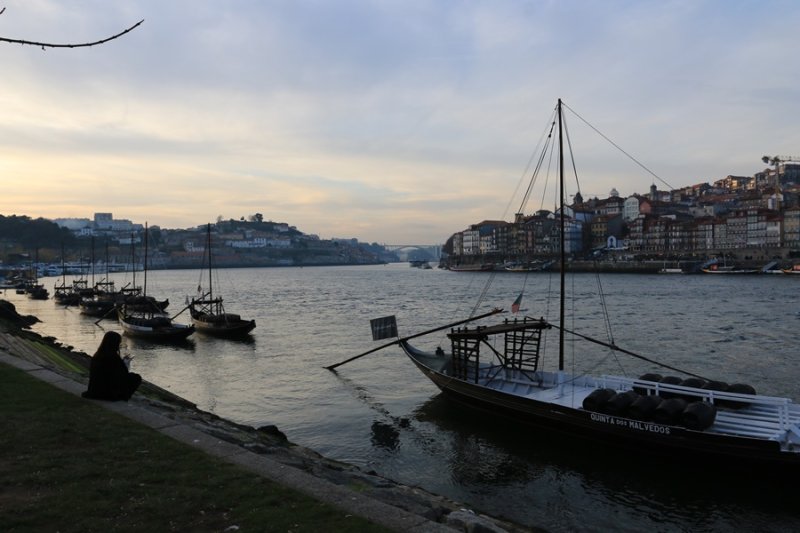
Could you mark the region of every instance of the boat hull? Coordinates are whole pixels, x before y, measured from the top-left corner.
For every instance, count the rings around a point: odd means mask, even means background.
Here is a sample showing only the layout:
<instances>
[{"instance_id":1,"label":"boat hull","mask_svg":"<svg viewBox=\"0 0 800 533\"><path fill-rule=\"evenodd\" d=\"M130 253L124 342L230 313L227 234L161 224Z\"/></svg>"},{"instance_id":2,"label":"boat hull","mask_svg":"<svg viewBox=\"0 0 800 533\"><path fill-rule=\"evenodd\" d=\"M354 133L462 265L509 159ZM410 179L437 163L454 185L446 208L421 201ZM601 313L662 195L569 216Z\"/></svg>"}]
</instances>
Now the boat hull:
<instances>
[{"instance_id":1,"label":"boat hull","mask_svg":"<svg viewBox=\"0 0 800 533\"><path fill-rule=\"evenodd\" d=\"M116 318L115 312L115 304L113 301L97 300L82 300L79 304L81 314L94 317L107 318Z\"/></svg>"},{"instance_id":2,"label":"boat hull","mask_svg":"<svg viewBox=\"0 0 800 533\"><path fill-rule=\"evenodd\" d=\"M193 317L192 322L195 328L199 333L226 338L234 338L247 336L254 329L256 325L254 320L241 320L235 321L213 320L209 320L202 318L197 318Z\"/></svg>"},{"instance_id":3,"label":"boat hull","mask_svg":"<svg viewBox=\"0 0 800 533\"><path fill-rule=\"evenodd\" d=\"M480 264L476 265L451 265L448 269L454 272L482 272L493 271L495 267L494 264Z\"/></svg>"},{"instance_id":4,"label":"boat hull","mask_svg":"<svg viewBox=\"0 0 800 533\"><path fill-rule=\"evenodd\" d=\"M146 318L142 318L127 316L119 316L119 322L127 336L142 338L157 341L167 342L180 341L185 339L196 331L193 325L176 324L166 317Z\"/></svg>"},{"instance_id":5,"label":"boat hull","mask_svg":"<svg viewBox=\"0 0 800 533\"><path fill-rule=\"evenodd\" d=\"M554 431L567 436L580 438L593 443L609 445L613 450L677 458L688 463L713 464L725 466L746 464L753 467L769 467L771 472L789 466L794 474L800 470L800 454L782 452L777 441L740 437L690 430L683 427L646 422L618 416L603 414L510 394L474 383L455 378L432 368L419 356L419 352L404 343L400 343L404 350L420 371L448 396L469 406L496 414L500 411L515 421L520 420L529 425Z\"/></svg>"}]
</instances>

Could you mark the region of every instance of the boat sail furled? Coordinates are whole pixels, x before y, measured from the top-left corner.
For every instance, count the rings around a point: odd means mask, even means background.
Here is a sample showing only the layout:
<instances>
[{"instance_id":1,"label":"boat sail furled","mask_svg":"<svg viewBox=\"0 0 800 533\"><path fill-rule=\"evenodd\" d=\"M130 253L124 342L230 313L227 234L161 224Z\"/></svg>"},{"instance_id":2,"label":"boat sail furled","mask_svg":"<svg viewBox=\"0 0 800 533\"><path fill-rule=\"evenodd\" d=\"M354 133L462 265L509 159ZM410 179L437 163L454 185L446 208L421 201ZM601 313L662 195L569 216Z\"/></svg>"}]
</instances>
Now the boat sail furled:
<instances>
[{"instance_id":1,"label":"boat sail furled","mask_svg":"<svg viewBox=\"0 0 800 533\"><path fill-rule=\"evenodd\" d=\"M404 337L327 368L331 369L379 349L398 344L421 372L446 394L466 404L496 413L509 415L511 423L523 422L596 443L603 443L615 450L680 458L688 463L713 463L740 468L745 465L770 468L770 472L796 471L800 465L800 407L787 398L759 395L751 386L713 381L618 347L613 340L606 342L568 329L565 320L565 278L566 274L564 160L564 105L559 98L550 132L558 128L560 259L560 286L558 318L554 320L526 317L502 321L495 325L464 326L468 322L486 318L499 310L419 334ZM590 349L583 350L584 343L643 360L651 365L685 374L686 378L648 373L635 378L606 375L595 376L565 371L565 339L569 335L574 358L588 358L594 352ZM433 354L416 348L408 340L445 328L449 329L450 353L440 348ZM546 333L556 330L559 335L557 369L545 370L542 355Z\"/></svg>"},{"instance_id":2,"label":"boat sail furled","mask_svg":"<svg viewBox=\"0 0 800 533\"><path fill-rule=\"evenodd\" d=\"M203 287L199 287L200 296L191 300L189 307L192 322L197 331L214 336L231 338L247 336L255 327L255 320L243 320L240 315L226 312L223 303L223 299L219 296L214 296L212 274L213 274L212 257L211 227L209 223L207 227L206 249L207 253L205 255L208 261L208 288L206 292L201 291Z\"/></svg>"}]
</instances>

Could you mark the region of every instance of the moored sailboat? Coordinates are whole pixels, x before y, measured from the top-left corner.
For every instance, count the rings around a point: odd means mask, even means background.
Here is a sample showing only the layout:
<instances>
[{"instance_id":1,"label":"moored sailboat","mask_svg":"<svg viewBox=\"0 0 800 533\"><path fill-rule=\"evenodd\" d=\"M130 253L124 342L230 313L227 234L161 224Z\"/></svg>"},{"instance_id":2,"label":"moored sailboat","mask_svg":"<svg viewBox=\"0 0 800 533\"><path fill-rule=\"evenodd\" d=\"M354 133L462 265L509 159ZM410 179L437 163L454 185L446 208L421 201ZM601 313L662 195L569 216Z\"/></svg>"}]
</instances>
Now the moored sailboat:
<instances>
[{"instance_id":1,"label":"moored sailboat","mask_svg":"<svg viewBox=\"0 0 800 533\"><path fill-rule=\"evenodd\" d=\"M143 338L156 341L171 341L184 340L194 332L194 326L177 323L155 304L148 306L131 305L125 303L117 307L117 318L125 334L129 336ZM145 278L142 294L146 299L147 275L147 251L148 235L147 224L145 227L144 280Z\"/></svg>"},{"instance_id":2,"label":"moored sailboat","mask_svg":"<svg viewBox=\"0 0 800 533\"><path fill-rule=\"evenodd\" d=\"M729 385L688 372L619 347L612 341L602 341L568 329L565 317L566 256L565 235L563 104L559 99L552 127L558 129L560 276L558 317L554 319L525 317L489 325L456 327L468 322L485 319L502 311L497 310L416 335L407 336L328 368L332 370L336 367L375 350L398 344L417 368L445 394L469 406L507 415L511 423L524 423L594 443L605 443L615 450L680 458L688 463L713 463L740 469L745 465L767 468L769 472L796 471L800 464L800 407L787 398L762 395L746 384ZM650 365L685 374L686 378L647 373L636 378L606 375L597 376L567 371L565 341L568 335L575 341L574 358L590 358L598 347L645 361ZM439 348L434 354L413 347L410 339L448 328L449 352ZM558 332L557 367L551 371L542 367L546 334ZM396 324L373 329L375 339L397 336ZM390 331L390 335L376 335L375 331Z\"/></svg>"},{"instance_id":3,"label":"moored sailboat","mask_svg":"<svg viewBox=\"0 0 800 533\"><path fill-rule=\"evenodd\" d=\"M202 291L202 286L198 287L201 293L199 297L192 299L188 306L193 324L197 330L202 333L220 337L234 338L248 335L256 326L255 320L245 320L238 314L226 312L223 303L223 298L219 296L214 296L213 287L213 278L211 228L209 223L207 227L206 252L205 256L208 261L208 291Z\"/></svg>"}]
</instances>

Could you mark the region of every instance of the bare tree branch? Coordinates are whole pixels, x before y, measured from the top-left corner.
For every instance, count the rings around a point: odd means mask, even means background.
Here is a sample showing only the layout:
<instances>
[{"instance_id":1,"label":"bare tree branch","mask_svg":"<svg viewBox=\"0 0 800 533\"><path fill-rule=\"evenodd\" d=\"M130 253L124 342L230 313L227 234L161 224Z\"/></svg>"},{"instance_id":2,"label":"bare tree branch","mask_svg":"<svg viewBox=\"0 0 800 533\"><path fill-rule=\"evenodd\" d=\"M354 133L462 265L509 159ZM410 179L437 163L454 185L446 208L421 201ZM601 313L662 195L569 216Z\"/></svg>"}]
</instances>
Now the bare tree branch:
<instances>
[{"instance_id":1,"label":"bare tree branch","mask_svg":"<svg viewBox=\"0 0 800 533\"><path fill-rule=\"evenodd\" d=\"M144 22L144 18L131 27L117 34L101 40L86 43L64 44L57 44L24 40L4 38L5 37L0 37L0 42L5 42L26 45L40 46L42 49L51 48L68 48L89 47L102 44L118 38L130 32ZM0 14L6 9L4 7Z\"/></svg>"}]
</instances>

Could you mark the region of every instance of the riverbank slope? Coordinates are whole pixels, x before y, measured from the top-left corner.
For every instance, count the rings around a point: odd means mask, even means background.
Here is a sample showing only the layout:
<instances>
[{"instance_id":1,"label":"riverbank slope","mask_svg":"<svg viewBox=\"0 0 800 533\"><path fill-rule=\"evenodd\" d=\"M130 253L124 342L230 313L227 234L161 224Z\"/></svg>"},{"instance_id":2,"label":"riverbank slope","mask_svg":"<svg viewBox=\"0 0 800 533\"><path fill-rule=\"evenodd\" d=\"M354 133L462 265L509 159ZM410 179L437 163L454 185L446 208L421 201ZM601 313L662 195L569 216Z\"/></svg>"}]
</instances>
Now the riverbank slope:
<instances>
[{"instance_id":1,"label":"riverbank slope","mask_svg":"<svg viewBox=\"0 0 800 533\"><path fill-rule=\"evenodd\" d=\"M312 502L301 504L307 507L333 506L334 512L322 520L329 530L359 530L376 526L398 531L523 531L517 526L464 510L459 504L413 487L402 486L370 472L363 472L356 467L327 459L312 451L292 444L275 426L255 428L234 423L199 409L192 403L146 381L128 403L95 402L78 398L88 382L89 355L61 346L56 339L43 337L26 329L35 317L19 317L9 302L0 302L0 361L26 373L25 378L4 367L3 373L11 381L20 381L31 375L63 390L62 397L48 397L41 409L17 418L0 460L4 472L18 460L18 450L12 448L33 426L57 436L65 433L103 437L97 430L97 422L90 417L68 416L43 423L36 417L56 409L96 409L100 407L125 417L123 424L148 426L192 448L198 448L211 456L201 462L222 460L310 497ZM65 480L57 475L58 464L36 473L42 477L37 483L48 488L46 492L27 497L26 504L35 510L46 502L49 494L63 492ZM154 472L142 472L160 493L184 475L169 468ZM17 387L13 397L5 396L1 407L6 410L41 403L39 395L27 400L21 397L30 387ZM67 439L61 442L60 456L71 464L70 458L84 456L87 451L80 443ZM104 492L102 484L111 482L104 477L90 480L95 486L80 488ZM358 516L365 520L355 529L351 529L347 517ZM11 511L0 506L0 524L12 518ZM308 513L293 511L298 523L302 523ZM170 499L164 499L162 513L169 513ZM308 524L297 530L313 530L316 526ZM117 442L100 443L113 450ZM197 501L197 510L204 513L202 503ZM311 513L311 517L319 523L318 513ZM35 447L25 453L36 456ZM220 487L207 487L215 494ZM218 471L219 467L211 465L209 471ZM85 512L98 511L92 505ZM60 425L70 420L72 425Z\"/></svg>"}]
</instances>

